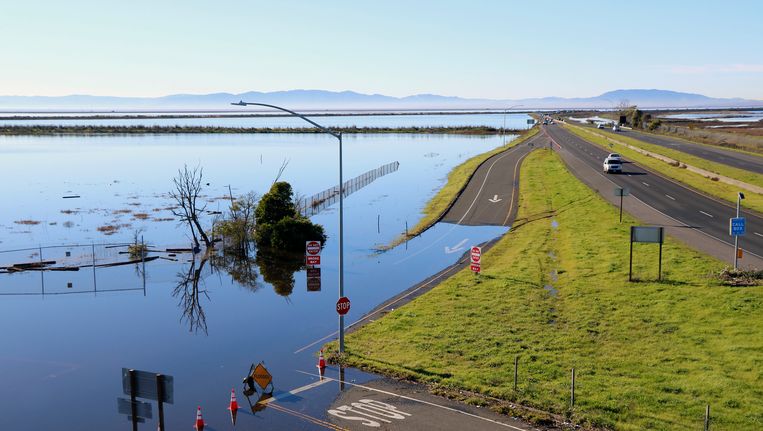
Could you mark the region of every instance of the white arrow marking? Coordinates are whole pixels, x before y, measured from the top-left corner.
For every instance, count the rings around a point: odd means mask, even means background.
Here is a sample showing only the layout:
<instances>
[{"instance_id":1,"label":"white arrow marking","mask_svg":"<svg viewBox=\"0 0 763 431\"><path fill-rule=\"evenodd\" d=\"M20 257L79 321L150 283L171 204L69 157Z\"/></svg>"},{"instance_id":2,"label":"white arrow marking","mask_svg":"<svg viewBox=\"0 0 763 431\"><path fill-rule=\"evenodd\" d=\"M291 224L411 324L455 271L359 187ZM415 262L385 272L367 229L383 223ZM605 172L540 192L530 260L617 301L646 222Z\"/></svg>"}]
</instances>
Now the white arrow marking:
<instances>
[{"instance_id":1,"label":"white arrow marking","mask_svg":"<svg viewBox=\"0 0 763 431\"><path fill-rule=\"evenodd\" d=\"M450 247L446 246L444 248L445 253L448 254L456 253L457 252L464 249L464 245L467 243L468 239L464 239L456 245L454 247Z\"/></svg>"},{"instance_id":2,"label":"white arrow marking","mask_svg":"<svg viewBox=\"0 0 763 431\"><path fill-rule=\"evenodd\" d=\"M492 199L488 199L490 202L495 203L499 202L503 199L498 198L498 197L497 193Z\"/></svg>"}]
</instances>

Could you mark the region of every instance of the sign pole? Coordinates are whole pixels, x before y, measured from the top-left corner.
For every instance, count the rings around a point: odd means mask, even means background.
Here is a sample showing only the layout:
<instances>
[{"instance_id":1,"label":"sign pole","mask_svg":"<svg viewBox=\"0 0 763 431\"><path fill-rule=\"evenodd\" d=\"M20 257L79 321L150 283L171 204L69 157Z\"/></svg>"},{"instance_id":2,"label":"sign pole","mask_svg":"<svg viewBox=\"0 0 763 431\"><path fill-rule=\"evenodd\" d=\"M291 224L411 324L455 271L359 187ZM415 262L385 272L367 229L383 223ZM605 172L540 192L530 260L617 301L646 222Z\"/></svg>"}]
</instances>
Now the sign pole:
<instances>
[{"instance_id":1,"label":"sign pole","mask_svg":"<svg viewBox=\"0 0 763 431\"><path fill-rule=\"evenodd\" d=\"M158 407L159 431L165 431L163 406L164 392L163 388L164 384L164 376L161 374L157 374L156 376Z\"/></svg>"},{"instance_id":2,"label":"sign pole","mask_svg":"<svg viewBox=\"0 0 763 431\"><path fill-rule=\"evenodd\" d=\"M133 431L138 431L137 411L136 394L137 382L135 370L131 369L130 368L129 372L130 385L131 389L130 391L131 403L132 427Z\"/></svg>"},{"instance_id":3,"label":"sign pole","mask_svg":"<svg viewBox=\"0 0 763 431\"><path fill-rule=\"evenodd\" d=\"M739 235L734 235L734 270L736 271L738 268L738 252L739 248L738 243ZM736 218L740 218L740 202L741 200L739 195L738 195L736 211Z\"/></svg>"},{"instance_id":4,"label":"sign pole","mask_svg":"<svg viewBox=\"0 0 763 431\"><path fill-rule=\"evenodd\" d=\"M661 281L661 276L662 256L662 250L663 246L662 242L660 242L659 247L659 254L658 273L658 281Z\"/></svg>"},{"instance_id":5,"label":"sign pole","mask_svg":"<svg viewBox=\"0 0 763 431\"><path fill-rule=\"evenodd\" d=\"M635 227L631 226L630 245L630 249L629 270L629 282L633 281L632 280L632 276L633 248L633 234L634 228Z\"/></svg>"},{"instance_id":6,"label":"sign pole","mask_svg":"<svg viewBox=\"0 0 763 431\"><path fill-rule=\"evenodd\" d=\"M621 191L620 196L620 203L619 220L621 224L622 222L623 204L623 194Z\"/></svg>"}]
</instances>

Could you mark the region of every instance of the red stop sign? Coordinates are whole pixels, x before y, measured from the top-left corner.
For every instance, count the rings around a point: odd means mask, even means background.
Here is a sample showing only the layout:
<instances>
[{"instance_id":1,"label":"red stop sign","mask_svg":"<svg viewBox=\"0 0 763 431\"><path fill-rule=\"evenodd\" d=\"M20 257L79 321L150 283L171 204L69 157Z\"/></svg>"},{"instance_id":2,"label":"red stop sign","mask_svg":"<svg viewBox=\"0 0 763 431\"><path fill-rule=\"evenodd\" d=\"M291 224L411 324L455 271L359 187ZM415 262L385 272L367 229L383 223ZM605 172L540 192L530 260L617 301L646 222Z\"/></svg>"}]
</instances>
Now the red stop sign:
<instances>
[{"instance_id":1,"label":"red stop sign","mask_svg":"<svg viewBox=\"0 0 763 431\"><path fill-rule=\"evenodd\" d=\"M336 309L338 314L341 315L345 315L350 309L350 304L351 306L350 300L346 297L340 297L336 304Z\"/></svg>"}]
</instances>

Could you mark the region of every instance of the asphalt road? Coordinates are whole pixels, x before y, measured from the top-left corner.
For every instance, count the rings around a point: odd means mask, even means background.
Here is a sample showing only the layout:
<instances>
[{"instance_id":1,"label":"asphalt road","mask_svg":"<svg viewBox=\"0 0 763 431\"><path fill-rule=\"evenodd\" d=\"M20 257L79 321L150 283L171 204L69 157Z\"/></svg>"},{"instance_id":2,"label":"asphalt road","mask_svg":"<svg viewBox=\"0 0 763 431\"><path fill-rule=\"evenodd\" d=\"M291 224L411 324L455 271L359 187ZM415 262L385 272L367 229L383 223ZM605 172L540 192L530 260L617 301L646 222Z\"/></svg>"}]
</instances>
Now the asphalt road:
<instances>
[{"instance_id":1,"label":"asphalt road","mask_svg":"<svg viewBox=\"0 0 763 431\"><path fill-rule=\"evenodd\" d=\"M623 129L618 134L652 144L679 151L711 161L721 163L733 167L759 173L763 173L763 157L739 152L713 146L694 143L683 140L653 134L630 130ZM604 129L607 134L614 134Z\"/></svg>"},{"instance_id":2,"label":"asphalt road","mask_svg":"<svg viewBox=\"0 0 763 431\"><path fill-rule=\"evenodd\" d=\"M426 387L388 379L381 379L361 385L348 383L349 388L340 394L327 412L327 419L332 423L342 428L352 430L378 429L389 430L483 430L522 431L539 429L513 418L495 413L487 409L464 404L438 396L430 394Z\"/></svg>"},{"instance_id":3,"label":"asphalt road","mask_svg":"<svg viewBox=\"0 0 763 431\"><path fill-rule=\"evenodd\" d=\"M537 135L527 141L488 159L479 167L453 205L440 221L464 225L485 225L506 226L510 225L516 215L518 195L519 168L524 157L532 150L542 145L548 145L548 138Z\"/></svg>"},{"instance_id":4,"label":"asphalt road","mask_svg":"<svg viewBox=\"0 0 763 431\"><path fill-rule=\"evenodd\" d=\"M647 170L636 164L625 160L622 174L610 174L606 177L619 186L628 188L631 195L677 221L727 243L734 242L729 233L729 218L735 216L735 208L727 204L704 195L678 183ZM609 151L584 140L557 125L545 127L546 132L557 145L561 146L593 169L602 172L602 164ZM740 246L747 252L763 257L763 218L757 215L743 210L741 215L747 219L747 233L740 241Z\"/></svg>"}]
</instances>

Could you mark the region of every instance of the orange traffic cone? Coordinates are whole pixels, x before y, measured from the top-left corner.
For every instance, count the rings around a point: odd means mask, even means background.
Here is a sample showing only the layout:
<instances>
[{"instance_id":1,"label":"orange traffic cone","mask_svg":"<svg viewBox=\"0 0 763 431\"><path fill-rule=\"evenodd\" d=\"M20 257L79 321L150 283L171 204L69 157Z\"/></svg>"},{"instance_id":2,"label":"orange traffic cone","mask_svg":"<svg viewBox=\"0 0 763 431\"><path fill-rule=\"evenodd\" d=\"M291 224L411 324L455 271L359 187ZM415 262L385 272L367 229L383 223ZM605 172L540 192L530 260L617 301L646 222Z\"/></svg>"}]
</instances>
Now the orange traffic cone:
<instances>
[{"instance_id":1,"label":"orange traffic cone","mask_svg":"<svg viewBox=\"0 0 763 431\"><path fill-rule=\"evenodd\" d=\"M197 431L203 431L205 424L204 420L203 420L201 411L201 407L199 406L197 410L195 427Z\"/></svg>"},{"instance_id":2,"label":"orange traffic cone","mask_svg":"<svg viewBox=\"0 0 763 431\"><path fill-rule=\"evenodd\" d=\"M234 389L232 389L231 392L230 403L229 408L231 416L232 424L235 426L236 423L237 411L239 408L236 398Z\"/></svg>"},{"instance_id":3,"label":"orange traffic cone","mask_svg":"<svg viewBox=\"0 0 763 431\"><path fill-rule=\"evenodd\" d=\"M324 374L326 367L325 359L324 358L323 353L323 349L321 349L320 352L317 367L319 372L319 376L320 380L323 380Z\"/></svg>"}]
</instances>

